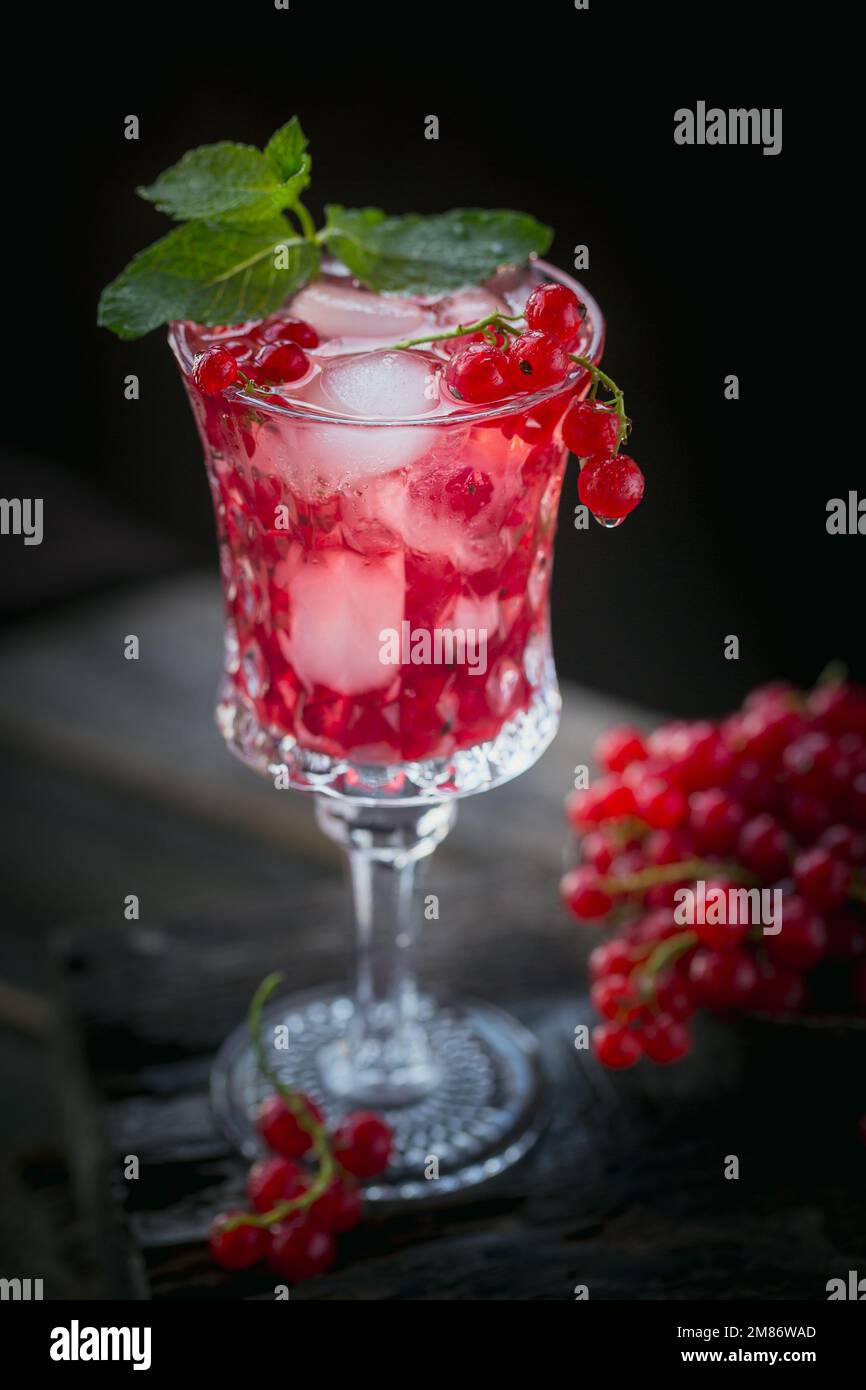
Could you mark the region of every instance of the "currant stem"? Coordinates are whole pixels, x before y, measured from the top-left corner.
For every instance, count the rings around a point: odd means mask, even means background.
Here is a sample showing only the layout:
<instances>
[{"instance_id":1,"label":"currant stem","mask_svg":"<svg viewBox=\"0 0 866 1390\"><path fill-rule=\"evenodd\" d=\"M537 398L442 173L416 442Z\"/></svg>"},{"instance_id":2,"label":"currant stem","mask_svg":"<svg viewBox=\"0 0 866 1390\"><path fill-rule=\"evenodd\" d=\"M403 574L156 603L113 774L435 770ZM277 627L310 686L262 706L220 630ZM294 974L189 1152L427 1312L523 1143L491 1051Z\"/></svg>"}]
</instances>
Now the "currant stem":
<instances>
[{"instance_id":1,"label":"currant stem","mask_svg":"<svg viewBox=\"0 0 866 1390\"><path fill-rule=\"evenodd\" d=\"M266 1228L276 1224L295 1212L311 1206L326 1190L336 1173L338 1165L331 1150L327 1129L316 1117L303 1097L284 1086L275 1073L266 1056L261 1036L261 1017L264 1005L282 981L282 974L272 973L260 983L251 1001L248 1018L248 1028L258 1067L295 1116L301 1128L312 1140L312 1151L318 1160L318 1169L312 1184L298 1196L278 1204L268 1212L258 1215L247 1213L231 1218L224 1228L231 1231L242 1224Z\"/></svg>"},{"instance_id":2,"label":"currant stem","mask_svg":"<svg viewBox=\"0 0 866 1390\"><path fill-rule=\"evenodd\" d=\"M462 325L437 333L413 339L405 339L391 345L390 350L404 350L412 347L472 334L490 327L497 328L505 332L516 334L520 331L512 325L521 320L522 316L505 316L500 313L495 312L469 325Z\"/></svg>"},{"instance_id":3,"label":"currant stem","mask_svg":"<svg viewBox=\"0 0 866 1390\"><path fill-rule=\"evenodd\" d=\"M696 859L689 859L668 864L653 866L622 877L601 877L598 885L604 892L618 894L640 892L659 883L676 882L680 880L691 881L703 878L716 878L721 876L748 886L760 886L760 878L736 864L724 864Z\"/></svg>"},{"instance_id":4,"label":"currant stem","mask_svg":"<svg viewBox=\"0 0 866 1390\"><path fill-rule=\"evenodd\" d=\"M637 968L645 975L653 977L659 974L674 960L699 943L697 935L694 931L685 931L660 942L654 949L646 961L642 962Z\"/></svg>"},{"instance_id":5,"label":"currant stem","mask_svg":"<svg viewBox=\"0 0 866 1390\"><path fill-rule=\"evenodd\" d=\"M573 354L569 354L570 358L590 374L592 379L592 386L589 399L595 400L599 384L603 385L612 395L613 399L611 404L618 421L617 449L621 445L629 432L630 422L625 412L624 399L624 393L611 378L598 367L591 359Z\"/></svg>"}]
</instances>

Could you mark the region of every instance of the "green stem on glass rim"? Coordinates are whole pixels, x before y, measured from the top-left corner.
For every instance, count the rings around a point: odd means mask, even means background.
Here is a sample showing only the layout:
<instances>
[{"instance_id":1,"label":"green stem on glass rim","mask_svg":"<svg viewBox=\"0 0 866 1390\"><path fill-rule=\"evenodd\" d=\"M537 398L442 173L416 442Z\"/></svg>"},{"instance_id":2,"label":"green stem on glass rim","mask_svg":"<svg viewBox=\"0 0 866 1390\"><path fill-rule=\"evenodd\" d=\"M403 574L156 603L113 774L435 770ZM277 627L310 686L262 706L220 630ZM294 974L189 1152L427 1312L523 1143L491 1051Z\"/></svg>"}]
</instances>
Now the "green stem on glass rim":
<instances>
[{"instance_id":1,"label":"green stem on glass rim","mask_svg":"<svg viewBox=\"0 0 866 1390\"><path fill-rule=\"evenodd\" d=\"M469 325L460 325L418 338L401 340L391 345L389 351L405 350L413 347L473 334L489 327L498 328L505 332L517 334L521 331L512 325L522 319L521 315L505 316L498 312L494 312Z\"/></svg>"},{"instance_id":2,"label":"green stem on glass rim","mask_svg":"<svg viewBox=\"0 0 866 1390\"><path fill-rule=\"evenodd\" d=\"M250 1225L265 1228L275 1225L289 1216L312 1205L326 1190L337 1173L338 1166L331 1149L327 1129L316 1117L303 1097L284 1086L268 1061L261 1035L261 1018L264 1005L282 981L282 974L272 973L260 983L251 1002L248 1015L248 1028L258 1068L296 1117L300 1126L312 1139L312 1151L318 1161L318 1171L310 1186L298 1196L277 1204L273 1209L261 1214L243 1213L229 1219L225 1224L225 1230L232 1230L241 1225Z\"/></svg>"},{"instance_id":3,"label":"green stem on glass rim","mask_svg":"<svg viewBox=\"0 0 866 1390\"><path fill-rule=\"evenodd\" d=\"M514 325L524 320L522 315L509 316L494 312L469 325L461 325L421 337L403 339L391 345L391 350L403 350L490 330L517 335L522 331ZM618 424L617 447L621 445L629 433L630 421L625 411L624 395L620 387L589 358L570 353L568 357L590 375L591 381L589 400L596 401L599 385L603 386L611 395L612 400L600 403L616 415Z\"/></svg>"}]
</instances>

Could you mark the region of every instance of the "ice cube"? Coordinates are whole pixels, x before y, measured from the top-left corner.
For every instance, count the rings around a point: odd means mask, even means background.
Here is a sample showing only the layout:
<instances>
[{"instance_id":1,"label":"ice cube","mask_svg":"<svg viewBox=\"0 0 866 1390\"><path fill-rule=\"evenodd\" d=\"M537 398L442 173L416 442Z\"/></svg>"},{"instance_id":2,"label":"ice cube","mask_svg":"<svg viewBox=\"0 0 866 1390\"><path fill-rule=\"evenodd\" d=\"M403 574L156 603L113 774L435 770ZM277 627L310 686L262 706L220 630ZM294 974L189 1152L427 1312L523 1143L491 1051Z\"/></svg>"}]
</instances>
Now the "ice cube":
<instances>
[{"instance_id":1,"label":"ice cube","mask_svg":"<svg viewBox=\"0 0 866 1390\"><path fill-rule=\"evenodd\" d=\"M485 289L479 287L462 290L441 300L436 307L437 322L441 328L452 326L468 325L494 313L508 314L509 305L501 298Z\"/></svg>"},{"instance_id":2,"label":"ice cube","mask_svg":"<svg viewBox=\"0 0 866 1390\"><path fill-rule=\"evenodd\" d=\"M437 407L439 398L436 364L426 356L408 351L377 351L353 355L331 360L324 366L319 379L319 387L323 400L331 402L331 409L368 419L403 419L428 414Z\"/></svg>"},{"instance_id":3,"label":"ice cube","mask_svg":"<svg viewBox=\"0 0 866 1390\"><path fill-rule=\"evenodd\" d=\"M427 453L437 441L437 430L421 424L407 427L374 422L425 416L438 407L438 390L431 358L411 353L374 352L329 360L315 378L303 386L303 404L313 413L342 417L344 422L331 425L312 419L275 417L257 432L255 465L284 478L293 489L310 498L324 487L330 490L343 489L367 477L407 467ZM350 425L349 420L371 420L365 426Z\"/></svg>"},{"instance_id":4,"label":"ice cube","mask_svg":"<svg viewBox=\"0 0 866 1390\"><path fill-rule=\"evenodd\" d=\"M438 406L438 386L430 358L407 352L370 352L328 361L304 398L315 409L374 422L359 428L343 424L333 426L311 422L289 428L293 466L307 476L325 480L330 487L342 488L361 478L407 467L428 452L436 441L436 430L419 425L403 428L390 424L376 425L375 420L400 420L427 415Z\"/></svg>"},{"instance_id":5,"label":"ice cube","mask_svg":"<svg viewBox=\"0 0 866 1390\"><path fill-rule=\"evenodd\" d=\"M460 595L455 604L451 621L452 628L465 634L470 631L476 635L476 640L482 640L485 644L497 638L499 627L499 601L495 592L482 597L465 594Z\"/></svg>"},{"instance_id":6,"label":"ice cube","mask_svg":"<svg viewBox=\"0 0 866 1390\"><path fill-rule=\"evenodd\" d=\"M292 613L288 647L290 662L307 689L319 684L347 696L388 686L395 678L395 668L380 659L383 629L394 629L399 635L404 609L404 569L402 552L372 560L339 548L306 552L294 546L286 566Z\"/></svg>"},{"instance_id":7,"label":"ice cube","mask_svg":"<svg viewBox=\"0 0 866 1390\"><path fill-rule=\"evenodd\" d=\"M338 337L395 340L418 335L415 331L427 320L424 309L408 300L397 296L381 296L351 286L324 282L314 282L300 291L291 302L291 313L311 324L324 339Z\"/></svg>"}]
</instances>

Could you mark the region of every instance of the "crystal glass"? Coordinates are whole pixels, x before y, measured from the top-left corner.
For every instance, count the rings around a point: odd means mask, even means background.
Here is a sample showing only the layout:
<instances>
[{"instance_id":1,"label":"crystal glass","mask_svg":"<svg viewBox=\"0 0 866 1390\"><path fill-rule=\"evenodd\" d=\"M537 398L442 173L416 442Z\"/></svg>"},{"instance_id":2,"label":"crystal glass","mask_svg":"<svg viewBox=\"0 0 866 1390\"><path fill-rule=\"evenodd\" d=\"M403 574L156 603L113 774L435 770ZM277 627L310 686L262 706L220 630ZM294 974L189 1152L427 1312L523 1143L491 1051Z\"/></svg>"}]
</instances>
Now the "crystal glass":
<instances>
[{"instance_id":1,"label":"crystal glass","mask_svg":"<svg viewBox=\"0 0 866 1390\"><path fill-rule=\"evenodd\" d=\"M330 1121L357 1107L383 1112L396 1133L392 1165L365 1193L372 1200L418 1200L456 1191L493 1177L521 1158L537 1137L543 1116L537 1048L528 1030L497 1008L478 1002L437 1002L417 986L411 962L421 914L414 901L425 861L454 825L459 798L495 787L527 770L549 744L558 728L559 699L549 637L549 590L557 507L567 455L559 425L569 399L588 390L588 378L577 366L565 384L491 405L399 418L362 419L231 390L217 397L202 395L190 374L202 331L177 323L170 335L201 435L216 514L226 611L224 675L216 713L230 750L277 785L314 794L318 824L347 854L356 919L355 983L276 1001L265 1010L263 1037L286 1023L290 1046L273 1052L272 1064L286 1086L302 1089L323 1105ZM253 1117L263 1091L243 1027L226 1041L214 1066L212 1094L218 1117L236 1144L250 1156L258 1151ZM600 360L604 322L592 297L567 276L538 261L531 275L568 284L588 308L578 354ZM448 345L423 354L429 372L441 365ZM208 342L228 341L239 330L215 329L205 333Z\"/></svg>"}]
</instances>

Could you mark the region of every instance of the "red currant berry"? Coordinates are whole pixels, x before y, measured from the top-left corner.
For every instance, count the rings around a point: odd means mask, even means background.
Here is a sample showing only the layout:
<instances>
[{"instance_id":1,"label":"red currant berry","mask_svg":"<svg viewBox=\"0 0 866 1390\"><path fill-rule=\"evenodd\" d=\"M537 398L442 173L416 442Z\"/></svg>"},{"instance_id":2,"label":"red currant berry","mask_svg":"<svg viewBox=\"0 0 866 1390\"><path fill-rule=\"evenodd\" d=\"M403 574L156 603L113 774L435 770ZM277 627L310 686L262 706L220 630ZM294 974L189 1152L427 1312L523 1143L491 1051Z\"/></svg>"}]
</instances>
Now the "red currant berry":
<instances>
[{"instance_id":1,"label":"red currant berry","mask_svg":"<svg viewBox=\"0 0 866 1390\"><path fill-rule=\"evenodd\" d=\"M610 975L628 975L635 963L635 958L627 943L620 939L614 938L595 947L590 954L588 960L590 976L596 982Z\"/></svg>"},{"instance_id":2,"label":"red currant berry","mask_svg":"<svg viewBox=\"0 0 866 1390\"><path fill-rule=\"evenodd\" d=\"M613 862L616 852L616 846L611 845L605 835L599 831L595 831L584 836L581 843L581 854L583 862L589 865L598 873L603 876L607 873Z\"/></svg>"},{"instance_id":3,"label":"red currant berry","mask_svg":"<svg viewBox=\"0 0 866 1390\"><path fill-rule=\"evenodd\" d=\"M793 871L796 888L801 895L817 908L828 911L841 907L847 899L851 878L851 872L848 864L819 845L796 856Z\"/></svg>"},{"instance_id":4,"label":"red currant berry","mask_svg":"<svg viewBox=\"0 0 866 1390\"><path fill-rule=\"evenodd\" d=\"M287 318L269 323L261 329L258 336L261 342L270 344L282 342L292 342L305 349L314 349L319 346L320 339L315 329L305 321L293 318Z\"/></svg>"},{"instance_id":5,"label":"red currant berry","mask_svg":"<svg viewBox=\"0 0 866 1390\"><path fill-rule=\"evenodd\" d=\"M687 1019L695 1012L696 1004L693 992L685 978L677 972L671 972L667 977L659 982L656 989L656 1001L660 1010L666 1014L679 1019Z\"/></svg>"},{"instance_id":6,"label":"red currant berry","mask_svg":"<svg viewBox=\"0 0 866 1390\"><path fill-rule=\"evenodd\" d=\"M549 283L535 288L526 301L524 315L529 328L557 339L566 348L572 348L579 337L582 323L586 315L586 308L572 291L564 285Z\"/></svg>"},{"instance_id":7,"label":"red currant berry","mask_svg":"<svg viewBox=\"0 0 866 1390\"><path fill-rule=\"evenodd\" d=\"M720 951L709 949L698 949L690 961L689 979L698 1002L711 1009L722 1010L743 1006L748 1002L757 985L758 975L753 955L741 949Z\"/></svg>"},{"instance_id":8,"label":"red currant berry","mask_svg":"<svg viewBox=\"0 0 866 1390\"><path fill-rule=\"evenodd\" d=\"M799 736L805 729L803 718L797 711L771 704L767 704L745 714L739 723L738 734L739 751L746 759L754 759L765 769L773 766L787 744Z\"/></svg>"},{"instance_id":9,"label":"red currant berry","mask_svg":"<svg viewBox=\"0 0 866 1390\"><path fill-rule=\"evenodd\" d=\"M482 404L503 399L519 389L515 379L512 361L509 354L491 345L474 344L455 353L446 365L444 375L447 386L458 399L473 404Z\"/></svg>"},{"instance_id":10,"label":"red currant berry","mask_svg":"<svg viewBox=\"0 0 866 1390\"><path fill-rule=\"evenodd\" d=\"M636 805L633 790L621 780L618 775L612 774L595 781L592 788L594 800L594 815L596 820L613 820L626 816L635 815Z\"/></svg>"},{"instance_id":11,"label":"red currant berry","mask_svg":"<svg viewBox=\"0 0 866 1390\"><path fill-rule=\"evenodd\" d=\"M767 682L755 687L747 696L743 703L744 712L770 705L777 707L792 708L792 700L798 696L797 688L788 681L775 680Z\"/></svg>"},{"instance_id":12,"label":"red currant berry","mask_svg":"<svg viewBox=\"0 0 866 1390\"><path fill-rule=\"evenodd\" d=\"M737 841L737 858L742 864L767 882L774 882L786 874L790 866L789 844L788 837L782 825L769 814L764 813L754 817L743 825Z\"/></svg>"},{"instance_id":13,"label":"red currant berry","mask_svg":"<svg viewBox=\"0 0 866 1390\"><path fill-rule=\"evenodd\" d=\"M574 401L563 419L563 439L570 452L582 459L593 457L610 460L616 452L619 441L619 421L617 415L608 407L592 401Z\"/></svg>"},{"instance_id":14,"label":"red currant berry","mask_svg":"<svg viewBox=\"0 0 866 1390\"><path fill-rule=\"evenodd\" d=\"M827 930L823 919L816 914L810 905L801 898L791 894L783 898L781 931L773 935L765 935L763 939L767 952L773 961L793 971L802 973L808 971L825 956L827 945Z\"/></svg>"},{"instance_id":15,"label":"red currant berry","mask_svg":"<svg viewBox=\"0 0 866 1390\"><path fill-rule=\"evenodd\" d=\"M642 1005L636 986L625 976L615 975L598 981L592 986L591 999L594 1007L603 1017L613 1020L618 1019L625 1021L635 1017L640 1013Z\"/></svg>"},{"instance_id":16,"label":"red currant berry","mask_svg":"<svg viewBox=\"0 0 866 1390\"><path fill-rule=\"evenodd\" d=\"M641 943L662 941L681 934L682 929L676 922L674 913L671 907L663 906L652 910L635 924L635 939Z\"/></svg>"},{"instance_id":17,"label":"red currant berry","mask_svg":"<svg viewBox=\"0 0 866 1390\"><path fill-rule=\"evenodd\" d=\"M209 1237L209 1247L212 1258L222 1267L229 1270L243 1270L251 1267L265 1258L268 1252L269 1244L268 1232L263 1228L242 1223L230 1231L225 1228L229 1219L245 1214L235 1209L217 1216L211 1226Z\"/></svg>"},{"instance_id":18,"label":"red currant berry","mask_svg":"<svg viewBox=\"0 0 866 1390\"><path fill-rule=\"evenodd\" d=\"M593 1048L600 1062L608 1068L621 1069L632 1066L640 1059L641 1047L635 1032L612 1023L596 1025L592 1032Z\"/></svg>"},{"instance_id":19,"label":"red currant berry","mask_svg":"<svg viewBox=\"0 0 866 1390\"><path fill-rule=\"evenodd\" d=\"M578 492L580 500L595 516L605 519L616 520L622 519L635 509L644 495L645 481L640 469L633 459L625 455L618 455L611 460L593 457L584 462L578 477Z\"/></svg>"},{"instance_id":20,"label":"red currant berry","mask_svg":"<svg viewBox=\"0 0 866 1390\"><path fill-rule=\"evenodd\" d=\"M708 881L706 885L706 906L704 912L704 920L697 919L694 929L700 943L717 951L730 951L738 948L747 936L749 921L732 921L732 917L738 917L737 899L732 897L735 885L719 881ZM724 896L724 901L716 903L712 901L720 891ZM709 917L725 920L705 920Z\"/></svg>"},{"instance_id":21,"label":"red currant berry","mask_svg":"<svg viewBox=\"0 0 866 1390\"><path fill-rule=\"evenodd\" d=\"M472 519L489 504L493 494L493 487L490 477L486 474L468 466L460 469L451 475L445 485L444 492L450 508L468 520Z\"/></svg>"},{"instance_id":22,"label":"red currant berry","mask_svg":"<svg viewBox=\"0 0 866 1390\"><path fill-rule=\"evenodd\" d=\"M782 814L786 823L798 839L805 842L813 841L832 823L833 817L829 802L806 791L789 788L783 793Z\"/></svg>"},{"instance_id":23,"label":"red currant berry","mask_svg":"<svg viewBox=\"0 0 866 1390\"><path fill-rule=\"evenodd\" d=\"M224 340L219 347L234 356L239 364L244 361L252 354L254 346L253 342L247 338L240 338L236 339Z\"/></svg>"},{"instance_id":24,"label":"red currant berry","mask_svg":"<svg viewBox=\"0 0 866 1390\"><path fill-rule=\"evenodd\" d=\"M689 805L689 826L699 854L726 854L732 851L747 815L742 805L726 792L717 787L692 793Z\"/></svg>"},{"instance_id":25,"label":"red currant berry","mask_svg":"<svg viewBox=\"0 0 866 1390\"><path fill-rule=\"evenodd\" d=\"M256 378L263 384L279 384L292 382L304 376L309 368L309 360L301 348L295 342L283 342L265 348L256 355Z\"/></svg>"},{"instance_id":26,"label":"red currant berry","mask_svg":"<svg viewBox=\"0 0 866 1390\"><path fill-rule=\"evenodd\" d=\"M651 865L665 865L685 860L694 856L694 844L688 832L682 828L675 830L654 830L646 837L642 847L647 863Z\"/></svg>"},{"instance_id":27,"label":"red currant berry","mask_svg":"<svg viewBox=\"0 0 866 1390\"><path fill-rule=\"evenodd\" d=\"M215 394L224 390L238 379L238 363L233 354L220 346L216 346L203 353L196 361L193 372L194 379L200 390L208 394Z\"/></svg>"},{"instance_id":28,"label":"red currant berry","mask_svg":"<svg viewBox=\"0 0 866 1390\"><path fill-rule=\"evenodd\" d=\"M640 1029L640 1042L643 1052L653 1061L660 1064L667 1064L680 1059L691 1050L691 1036L690 1031L683 1022L668 1014L660 1013Z\"/></svg>"},{"instance_id":29,"label":"red currant berry","mask_svg":"<svg viewBox=\"0 0 866 1390\"><path fill-rule=\"evenodd\" d=\"M314 1222L327 1230L337 1233L343 1233L355 1227L361 1221L362 1207L362 1198L356 1186L347 1184L337 1177L310 1206L309 1215Z\"/></svg>"},{"instance_id":30,"label":"red currant berry","mask_svg":"<svg viewBox=\"0 0 866 1390\"><path fill-rule=\"evenodd\" d=\"M657 829L674 829L683 823L688 813L688 804L682 792L660 778L649 776L640 781L635 789L635 799L637 814L651 827Z\"/></svg>"},{"instance_id":31,"label":"red currant berry","mask_svg":"<svg viewBox=\"0 0 866 1390\"><path fill-rule=\"evenodd\" d=\"M247 1191L251 1204L257 1211L267 1212L279 1203L299 1194L304 1185L304 1175L301 1168L290 1159L275 1157L260 1159L251 1167L247 1181Z\"/></svg>"},{"instance_id":32,"label":"red currant berry","mask_svg":"<svg viewBox=\"0 0 866 1390\"><path fill-rule=\"evenodd\" d=\"M687 879L673 882L662 882L654 884L645 891L643 899L643 906L649 911L671 908L677 905L677 896L678 890L687 885Z\"/></svg>"},{"instance_id":33,"label":"red currant berry","mask_svg":"<svg viewBox=\"0 0 866 1390\"><path fill-rule=\"evenodd\" d=\"M630 725L618 725L608 730L600 736L596 742L594 750L597 763L609 773L621 773L632 763L645 760L647 756L647 749L643 736L639 730Z\"/></svg>"},{"instance_id":34,"label":"red currant berry","mask_svg":"<svg viewBox=\"0 0 866 1390\"><path fill-rule=\"evenodd\" d=\"M509 356L517 371L517 380L522 382L523 390L532 391L555 385L564 380L570 365L570 360L561 343L541 332L529 331L513 339L509 345Z\"/></svg>"},{"instance_id":35,"label":"red currant berry","mask_svg":"<svg viewBox=\"0 0 866 1390\"><path fill-rule=\"evenodd\" d=\"M300 1282L324 1273L330 1268L336 1256L336 1247L332 1234L311 1219L306 1212L298 1212L276 1226L272 1232L268 1254L268 1265L273 1273L292 1282Z\"/></svg>"},{"instance_id":36,"label":"red currant berry","mask_svg":"<svg viewBox=\"0 0 866 1390\"><path fill-rule=\"evenodd\" d=\"M337 1160L344 1169L355 1177L365 1179L377 1176L387 1168L393 1147L393 1134L389 1125L377 1115L369 1112L359 1111L349 1115L342 1120L333 1135L333 1151Z\"/></svg>"},{"instance_id":37,"label":"red currant berry","mask_svg":"<svg viewBox=\"0 0 866 1390\"><path fill-rule=\"evenodd\" d=\"M257 1118L257 1130L269 1148L284 1158L296 1158L307 1152L312 1143L312 1138L304 1129L299 1119L279 1094L273 1094L262 1101ZM319 1107L307 1096L299 1092L299 1099L305 1102L308 1109L319 1123L323 1122L323 1114Z\"/></svg>"},{"instance_id":38,"label":"red currant berry","mask_svg":"<svg viewBox=\"0 0 866 1390\"><path fill-rule=\"evenodd\" d=\"M807 703L808 710L818 727L837 734L852 732L866 734L866 689L851 682L835 682L820 686L810 693Z\"/></svg>"},{"instance_id":39,"label":"red currant berry","mask_svg":"<svg viewBox=\"0 0 866 1390\"><path fill-rule=\"evenodd\" d=\"M569 911L579 920L593 920L606 916L613 905L613 898L599 886L599 877L595 870L588 866L583 866L567 872L561 882L560 889L563 902Z\"/></svg>"},{"instance_id":40,"label":"red currant berry","mask_svg":"<svg viewBox=\"0 0 866 1390\"><path fill-rule=\"evenodd\" d=\"M866 834L846 825L832 825L821 834L818 842L821 847L830 851L851 866L860 867L866 865Z\"/></svg>"},{"instance_id":41,"label":"red currant berry","mask_svg":"<svg viewBox=\"0 0 866 1390\"><path fill-rule=\"evenodd\" d=\"M848 815L859 825L866 826L866 772L861 772L854 777L846 800Z\"/></svg>"},{"instance_id":42,"label":"red currant berry","mask_svg":"<svg viewBox=\"0 0 866 1390\"><path fill-rule=\"evenodd\" d=\"M754 759L745 759L740 762L730 784L731 793L752 812L756 813L773 811L779 802L778 791L774 778L769 775L760 762Z\"/></svg>"}]
</instances>

